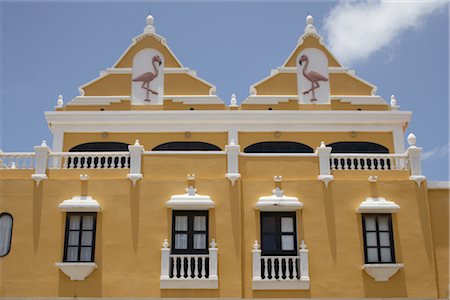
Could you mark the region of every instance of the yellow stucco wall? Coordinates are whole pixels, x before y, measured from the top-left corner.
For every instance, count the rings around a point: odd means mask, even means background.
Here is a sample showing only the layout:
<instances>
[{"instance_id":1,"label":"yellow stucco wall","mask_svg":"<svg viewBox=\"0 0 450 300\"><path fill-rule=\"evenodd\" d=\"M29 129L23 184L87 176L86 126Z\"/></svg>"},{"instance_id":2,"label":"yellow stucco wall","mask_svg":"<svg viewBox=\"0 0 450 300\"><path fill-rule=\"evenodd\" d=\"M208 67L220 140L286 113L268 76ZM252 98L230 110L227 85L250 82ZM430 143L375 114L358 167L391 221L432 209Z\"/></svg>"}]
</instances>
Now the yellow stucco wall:
<instances>
[{"instance_id":1,"label":"yellow stucco wall","mask_svg":"<svg viewBox=\"0 0 450 300\"><path fill-rule=\"evenodd\" d=\"M226 172L226 155L176 155L158 154L143 156L143 178L135 187L126 178L127 170L53 170L48 173L49 178L37 188L30 178L32 171L16 170L12 171L0 170L0 211L7 211L14 216L12 247L10 254L0 259L1 275L0 296L5 297L73 297L160 297L167 298L190 297L254 298L343 297L390 297L433 298L439 296L446 295L443 285L448 278L448 269L441 265L448 261L444 254L448 252L448 217L443 212L447 207L446 194L430 193L430 206L425 185L420 188L403 173L396 173L394 178L382 175L396 171L378 171L379 179L377 183L368 183L367 178L371 171L334 171L335 179L327 188L317 179L318 169L317 158L292 157L288 158L260 157L240 157L241 180L234 186L223 177ZM196 173L195 184L199 194L211 196L217 206L210 211L210 237L218 241L219 290L161 290L159 286L161 242L167 237L170 242L171 213L164 204L173 194L183 194L187 184L186 177L188 173ZM309 261L311 288L306 291L252 291L252 244L259 239L259 213L254 206L259 197L271 195L274 174L284 176L281 185L287 196L297 196L304 206L297 214L298 241L304 239L309 249ZM54 263L61 260L63 251L65 214L58 210L58 204L74 195L90 194L101 204L103 211L98 216L95 260L99 268L84 281L72 282L55 267ZM393 216L396 260L406 266L387 282L375 282L360 268L364 262L361 217L355 210L366 197L384 197L400 205L400 211ZM80 173L90 175L87 183L79 180ZM435 263L441 264L436 270Z\"/></svg>"},{"instance_id":2,"label":"yellow stucco wall","mask_svg":"<svg viewBox=\"0 0 450 300\"><path fill-rule=\"evenodd\" d=\"M450 283L449 274L449 254L450 256L449 247L449 203L450 201L449 190L443 190L429 189L428 193L433 240L436 256L436 264L438 280L438 289L440 298L449 298L449 287Z\"/></svg>"}]
</instances>

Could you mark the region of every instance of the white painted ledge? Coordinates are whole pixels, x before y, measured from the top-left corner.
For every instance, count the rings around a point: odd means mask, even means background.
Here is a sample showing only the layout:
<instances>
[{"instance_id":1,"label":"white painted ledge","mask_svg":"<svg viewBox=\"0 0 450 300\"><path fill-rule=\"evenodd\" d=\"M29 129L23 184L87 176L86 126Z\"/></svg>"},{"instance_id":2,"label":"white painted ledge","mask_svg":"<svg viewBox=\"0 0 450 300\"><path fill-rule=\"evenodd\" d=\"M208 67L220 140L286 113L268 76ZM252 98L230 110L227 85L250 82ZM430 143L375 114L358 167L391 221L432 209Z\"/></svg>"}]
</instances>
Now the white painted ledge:
<instances>
[{"instance_id":1,"label":"white painted ledge","mask_svg":"<svg viewBox=\"0 0 450 300\"><path fill-rule=\"evenodd\" d=\"M98 212L102 211L100 204L94 199L90 196L75 196L71 199L65 200L58 206L61 211L64 212Z\"/></svg>"},{"instance_id":2,"label":"white painted ledge","mask_svg":"<svg viewBox=\"0 0 450 300\"><path fill-rule=\"evenodd\" d=\"M384 198L380 197L376 198L368 197L367 199L360 204L357 210L358 213L397 213L401 207L392 201L388 201Z\"/></svg>"},{"instance_id":3,"label":"white painted ledge","mask_svg":"<svg viewBox=\"0 0 450 300\"><path fill-rule=\"evenodd\" d=\"M275 280L253 279L253 290L309 290L310 286L310 279L282 280Z\"/></svg>"},{"instance_id":4,"label":"white painted ledge","mask_svg":"<svg viewBox=\"0 0 450 300\"><path fill-rule=\"evenodd\" d=\"M399 269L403 268L405 266L402 264L364 264L362 267L363 270L376 281L388 281L393 275L397 273Z\"/></svg>"},{"instance_id":5,"label":"white painted ledge","mask_svg":"<svg viewBox=\"0 0 450 300\"><path fill-rule=\"evenodd\" d=\"M85 278L91 274L97 267L96 263L91 262L93 263L86 262L88 263L68 262L58 262L54 264L66 275L71 279L69 280L85 280Z\"/></svg>"},{"instance_id":6,"label":"white painted ledge","mask_svg":"<svg viewBox=\"0 0 450 300\"><path fill-rule=\"evenodd\" d=\"M195 279L181 278L162 279L160 281L160 288L163 289L218 289L218 279L216 278Z\"/></svg>"},{"instance_id":7,"label":"white painted ledge","mask_svg":"<svg viewBox=\"0 0 450 300\"><path fill-rule=\"evenodd\" d=\"M428 181L427 183L427 187L428 189L445 190L450 190L450 181Z\"/></svg>"},{"instance_id":8,"label":"white painted ledge","mask_svg":"<svg viewBox=\"0 0 450 300\"><path fill-rule=\"evenodd\" d=\"M166 202L166 206L173 209L180 210L206 210L215 207L215 204L209 196L196 194L192 195L187 193L182 195L175 195L171 197L169 201Z\"/></svg>"},{"instance_id":9,"label":"white painted ledge","mask_svg":"<svg viewBox=\"0 0 450 300\"><path fill-rule=\"evenodd\" d=\"M298 197L291 197L283 195L283 191L277 188L273 190L273 196L268 196L260 197L258 201L255 205L255 209L262 211L295 211L303 208L303 203L299 201Z\"/></svg>"}]
</instances>

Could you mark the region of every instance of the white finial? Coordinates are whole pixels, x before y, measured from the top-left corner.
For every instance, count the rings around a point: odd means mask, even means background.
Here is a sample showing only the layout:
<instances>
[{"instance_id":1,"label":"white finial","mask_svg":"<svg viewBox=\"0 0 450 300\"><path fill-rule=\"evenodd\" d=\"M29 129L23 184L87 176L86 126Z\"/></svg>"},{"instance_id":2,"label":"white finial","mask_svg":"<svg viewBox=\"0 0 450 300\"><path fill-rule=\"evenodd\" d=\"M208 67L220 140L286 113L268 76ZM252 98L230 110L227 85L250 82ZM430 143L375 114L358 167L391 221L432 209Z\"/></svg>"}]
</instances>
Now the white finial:
<instances>
[{"instance_id":1,"label":"white finial","mask_svg":"<svg viewBox=\"0 0 450 300\"><path fill-rule=\"evenodd\" d=\"M156 31L154 25L153 27L154 21L154 19L152 15L148 15L146 19L147 26L145 27L144 32L145 33L155 33Z\"/></svg>"},{"instance_id":2,"label":"white finial","mask_svg":"<svg viewBox=\"0 0 450 300\"><path fill-rule=\"evenodd\" d=\"M164 239L164 241L162 245L163 248L165 249L169 248L169 244L167 239Z\"/></svg>"},{"instance_id":3,"label":"white finial","mask_svg":"<svg viewBox=\"0 0 450 300\"><path fill-rule=\"evenodd\" d=\"M237 145L236 144L234 139L231 139L229 145L233 146Z\"/></svg>"},{"instance_id":4,"label":"white finial","mask_svg":"<svg viewBox=\"0 0 450 300\"><path fill-rule=\"evenodd\" d=\"M416 146L416 136L412 133L410 133L407 138L407 143L408 141L409 146Z\"/></svg>"},{"instance_id":5,"label":"white finial","mask_svg":"<svg viewBox=\"0 0 450 300\"><path fill-rule=\"evenodd\" d=\"M278 187L276 187L276 188L272 190L273 195L279 198L282 198L284 194L284 191Z\"/></svg>"},{"instance_id":6,"label":"white finial","mask_svg":"<svg viewBox=\"0 0 450 300\"><path fill-rule=\"evenodd\" d=\"M254 250L258 250L259 248L259 244L257 240L255 240L253 247Z\"/></svg>"},{"instance_id":7,"label":"white finial","mask_svg":"<svg viewBox=\"0 0 450 300\"><path fill-rule=\"evenodd\" d=\"M317 32L313 23L314 23L314 20L312 16L311 15L307 15L305 22L306 20L305 34L308 33L312 33L317 34Z\"/></svg>"},{"instance_id":8,"label":"white finial","mask_svg":"<svg viewBox=\"0 0 450 300\"><path fill-rule=\"evenodd\" d=\"M305 240L302 240L300 246L301 249L306 249L306 245L304 241Z\"/></svg>"},{"instance_id":9,"label":"white finial","mask_svg":"<svg viewBox=\"0 0 450 300\"><path fill-rule=\"evenodd\" d=\"M236 95L234 94L231 95L230 106L233 107L237 107L237 102Z\"/></svg>"},{"instance_id":10,"label":"white finial","mask_svg":"<svg viewBox=\"0 0 450 300\"><path fill-rule=\"evenodd\" d=\"M59 108L63 107L64 102L63 101L63 96L61 95L58 96L57 104L57 108Z\"/></svg>"},{"instance_id":11,"label":"white finial","mask_svg":"<svg viewBox=\"0 0 450 300\"><path fill-rule=\"evenodd\" d=\"M392 95L390 99L391 99L390 101L390 105L392 110L398 110L399 106L398 107L397 101L395 95Z\"/></svg>"},{"instance_id":12,"label":"white finial","mask_svg":"<svg viewBox=\"0 0 450 300\"><path fill-rule=\"evenodd\" d=\"M12 161L10 169L11 168L12 169L16 169L16 165L14 161L13 163Z\"/></svg>"},{"instance_id":13,"label":"white finial","mask_svg":"<svg viewBox=\"0 0 450 300\"><path fill-rule=\"evenodd\" d=\"M212 248L216 248L217 247L217 243L216 243L215 239L212 239L210 243L210 247Z\"/></svg>"},{"instance_id":14,"label":"white finial","mask_svg":"<svg viewBox=\"0 0 450 300\"><path fill-rule=\"evenodd\" d=\"M186 191L189 197L190 196L195 196L196 194L197 189L193 186L189 186L186 190Z\"/></svg>"},{"instance_id":15,"label":"white finial","mask_svg":"<svg viewBox=\"0 0 450 300\"><path fill-rule=\"evenodd\" d=\"M46 141L47 140L42 140L41 146L44 147L46 147L47 146Z\"/></svg>"},{"instance_id":16,"label":"white finial","mask_svg":"<svg viewBox=\"0 0 450 300\"><path fill-rule=\"evenodd\" d=\"M320 148L325 148L326 146L324 142L325 141L321 141Z\"/></svg>"},{"instance_id":17,"label":"white finial","mask_svg":"<svg viewBox=\"0 0 450 300\"><path fill-rule=\"evenodd\" d=\"M135 146L140 146L140 143L139 139L136 139L134 145Z\"/></svg>"}]
</instances>

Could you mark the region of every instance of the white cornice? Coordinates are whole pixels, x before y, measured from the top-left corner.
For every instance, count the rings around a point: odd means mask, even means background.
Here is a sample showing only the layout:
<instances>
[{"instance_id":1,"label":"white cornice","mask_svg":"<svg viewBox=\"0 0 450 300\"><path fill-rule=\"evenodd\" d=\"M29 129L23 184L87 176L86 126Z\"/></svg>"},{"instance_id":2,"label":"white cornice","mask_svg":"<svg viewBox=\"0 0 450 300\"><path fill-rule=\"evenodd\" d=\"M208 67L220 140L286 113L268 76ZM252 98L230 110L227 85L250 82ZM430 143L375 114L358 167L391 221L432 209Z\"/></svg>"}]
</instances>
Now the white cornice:
<instances>
[{"instance_id":1,"label":"white cornice","mask_svg":"<svg viewBox=\"0 0 450 300\"><path fill-rule=\"evenodd\" d=\"M115 103L119 103L123 100L130 100L130 95L124 95L122 96L77 96L72 99L67 105L74 106L88 106L105 105L109 105ZM171 100L175 102L194 105L195 104L224 104L222 100L218 96L214 95L165 95L163 100Z\"/></svg>"},{"instance_id":2,"label":"white cornice","mask_svg":"<svg viewBox=\"0 0 450 300\"><path fill-rule=\"evenodd\" d=\"M378 125L384 124L397 125L403 125L410 121L411 116L411 112L405 111L289 111L285 110L273 111L260 110L238 111L207 110L203 111L198 110L194 111L68 111L46 112L45 115L48 122L54 126L66 124L71 125L96 124L100 125L123 124L145 124L149 125L156 124L213 124L234 125L257 124L287 124L291 125L298 124L334 124L338 125L349 124L361 125L365 124Z\"/></svg>"},{"instance_id":3,"label":"white cornice","mask_svg":"<svg viewBox=\"0 0 450 300\"><path fill-rule=\"evenodd\" d=\"M427 187L428 189L443 190L450 190L450 181L427 181Z\"/></svg>"},{"instance_id":4,"label":"white cornice","mask_svg":"<svg viewBox=\"0 0 450 300\"><path fill-rule=\"evenodd\" d=\"M341 102L348 103L356 105L387 105L387 102L380 96L375 95L367 96L343 95L332 95L330 100L340 100ZM251 95L245 99L241 104L261 104L272 105L280 103L287 102L292 99L297 100L299 95Z\"/></svg>"},{"instance_id":5,"label":"white cornice","mask_svg":"<svg viewBox=\"0 0 450 300\"><path fill-rule=\"evenodd\" d=\"M164 68L164 74L184 74L182 73L190 74L194 76L196 76L196 71L192 70L188 68L175 68L168 67ZM101 75L104 74L131 74L132 72L132 68L107 68L106 70L102 71L101 70Z\"/></svg>"}]
</instances>

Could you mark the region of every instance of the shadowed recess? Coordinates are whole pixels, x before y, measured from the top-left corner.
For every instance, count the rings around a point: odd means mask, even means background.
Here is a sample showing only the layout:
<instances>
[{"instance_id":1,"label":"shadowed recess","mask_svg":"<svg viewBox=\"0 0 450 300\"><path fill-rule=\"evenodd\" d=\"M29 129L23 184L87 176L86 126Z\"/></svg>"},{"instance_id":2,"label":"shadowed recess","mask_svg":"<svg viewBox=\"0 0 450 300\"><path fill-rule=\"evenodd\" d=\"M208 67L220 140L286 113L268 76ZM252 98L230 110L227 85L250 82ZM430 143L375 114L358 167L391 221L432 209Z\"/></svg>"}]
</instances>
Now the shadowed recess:
<instances>
[{"instance_id":1,"label":"shadowed recess","mask_svg":"<svg viewBox=\"0 0 450 300\"><path fill-rule=\"evenodd\" d=\"M217 146L209 143L201 142L171 142L167 143L161 144L153 148L152 151L221 151L221 149Z\"/></svg>"},{"instance_id":2,"label":"shadowed recess","mask_svg":"<svg viewBox=\"0 0 450 300\"><path fill-rule=\"evenodd\" d=\"M246 153L312 153L314 152L312 148L304 144L296 142L286 141L269 141L265 142L261 142L253 144L245 148L244 151Z\"/></svg>"}]
</instances>

